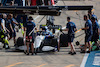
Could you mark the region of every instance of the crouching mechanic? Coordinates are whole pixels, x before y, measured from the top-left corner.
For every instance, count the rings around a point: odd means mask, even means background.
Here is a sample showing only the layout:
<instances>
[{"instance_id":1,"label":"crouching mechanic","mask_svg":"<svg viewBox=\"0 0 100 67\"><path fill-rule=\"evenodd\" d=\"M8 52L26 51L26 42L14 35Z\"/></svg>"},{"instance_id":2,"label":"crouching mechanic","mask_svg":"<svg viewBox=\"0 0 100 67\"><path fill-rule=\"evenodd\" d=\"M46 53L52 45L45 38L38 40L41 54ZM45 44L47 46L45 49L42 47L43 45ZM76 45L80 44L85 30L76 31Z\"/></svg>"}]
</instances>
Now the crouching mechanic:
<instances>
[{"instance_id":1,"label":"crouching mechanic","mask_svg":"<svg viewBox=\"0 0 100 67\"><path fill-rule=\"evenodd\" d=\"M5 39L6 35L3 27L2 19L1 16L3 15L0 15L0 42L1 42L4 44L3 48L8 49L9 49L9 43L7 39Z\"/></svg>"},{"instance_id":2,"label":"crouching mechanic","mask_svg":"<svg viewBox=\"0 0 100 67\"><path fill-rule=\"evenodd\" d=\"M70 17L67 17L68 24L67 22L66 29L64 30L59 30L62 31L68 31L68 45L72 46L71 47L71 51L67 54L70 54L72 55L76 54L75 47L74 48L73 42L75 35L75 31L77 30L76 27L75 23L71 22Z\"/></svg>"},{"instance_id":3,"label":"crouching mechanic","mask_svg":"<svg viewBox=\"0 0 100 67\"><path fill-rule=\"evenodd\" d=\"M27 55L29 55L29 46L31 42L31 48L32 56L34 53L34 45L33 47L34 39L34 31L30 34L32 35L29 35L30 33L34 28L36 26L34 22L32 22L33 18L30 16L28 19L28 21L25 25L26 36L26 40L27 50Z\"/></svg>"}]
</instances>

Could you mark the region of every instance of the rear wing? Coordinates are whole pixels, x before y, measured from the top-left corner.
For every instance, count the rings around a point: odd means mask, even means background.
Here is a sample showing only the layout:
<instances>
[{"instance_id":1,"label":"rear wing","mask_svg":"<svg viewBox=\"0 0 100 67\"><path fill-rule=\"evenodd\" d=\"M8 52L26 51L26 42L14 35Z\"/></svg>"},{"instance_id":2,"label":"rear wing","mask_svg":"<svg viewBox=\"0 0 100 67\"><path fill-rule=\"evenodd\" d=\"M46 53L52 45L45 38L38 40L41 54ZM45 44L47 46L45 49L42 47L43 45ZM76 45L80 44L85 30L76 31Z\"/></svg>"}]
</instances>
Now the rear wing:
<instances>
[{"instance_id":1,"label":"rear wing","mask_svg":"<svg viewBox=\"0 0 100 67\"><path fill-rule=\"evenodd\" d=\"M61 10L67 10L65 11L70 10L90 10L94 7L90 5L88 6L6 6L0 7L0 13L6 13L19 14L24 14L29 15L27 14L38 15L36 14L41 15L46 15L59 16L61 14Z\"/></svg>"}]
</instances>

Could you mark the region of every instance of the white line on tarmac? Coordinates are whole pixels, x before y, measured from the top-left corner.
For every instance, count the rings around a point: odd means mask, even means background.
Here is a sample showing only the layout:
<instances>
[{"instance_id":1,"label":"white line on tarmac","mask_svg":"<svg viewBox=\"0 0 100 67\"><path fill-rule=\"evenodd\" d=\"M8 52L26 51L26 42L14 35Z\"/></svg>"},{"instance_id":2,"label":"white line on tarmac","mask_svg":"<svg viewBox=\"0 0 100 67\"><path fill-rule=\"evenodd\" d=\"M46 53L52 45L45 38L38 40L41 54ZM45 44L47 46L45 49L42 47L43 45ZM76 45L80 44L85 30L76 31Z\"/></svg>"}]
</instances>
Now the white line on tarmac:
<instances>
[{"instance_id":1,"label":"white line on tarmac","mask_svg":"<svg viewBox=\"0 0 100 67\"><path fill-rule=\"evenodd\" d=\"M89 55L88 53L85 53L83 60L80 67L85 67L85 65Z\"/></svg>"},{"instance_id":2,"label":"white line on tarmac","mask_svg":"<svg viewBox=\"0 0 100 67\"><path fill-rule=\"evenodd\" d=\"M39 14L38 16L34 18L34 20L38 19L40 16Z\"/></svg>"}]
</instances>

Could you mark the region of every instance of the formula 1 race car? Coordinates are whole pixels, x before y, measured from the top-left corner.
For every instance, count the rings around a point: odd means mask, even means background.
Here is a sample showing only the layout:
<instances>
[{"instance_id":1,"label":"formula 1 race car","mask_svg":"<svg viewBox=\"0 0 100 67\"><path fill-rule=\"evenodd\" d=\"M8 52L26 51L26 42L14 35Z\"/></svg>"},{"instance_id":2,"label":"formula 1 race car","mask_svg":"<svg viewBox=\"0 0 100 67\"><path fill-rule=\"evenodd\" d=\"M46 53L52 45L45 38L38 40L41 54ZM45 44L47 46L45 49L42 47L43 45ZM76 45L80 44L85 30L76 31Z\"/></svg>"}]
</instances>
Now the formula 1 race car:
<instances>
[{"instance_id":1,"label":"formula 1 race car","mask_svg":"<svg viewBox=\"0 0 100 67\"><path fill-rule=\"evenodd\" d=\"M53 51L58 50L58 43L57 38L53 35L51 31L49 31L47 26L40 25L40 28L43 30L39 31L38 31L35 33L36 35L34 43L35 52L37 53L38 52L45 52L51 51L55 52ZM24 44L24 39L21 37L20 36L17 40L16 45L16 49L21 50L26 50L26 46ZM49 28L51 28L50 26ZM56 27L57 27L57 26L56 25ZM53 28L54 28L54 27L53 26Z\"/></svg>"},{"instance_id":2,"label":"formula 1 race car","mask_svg":"<svg viewBox=\"0 0 100 67\"><path fill-rule=\"evenodd\" d=\"M48 26L48 27L44 25L40 25L40 27L42 30L37 32L37 36L36 36L34 44L35 46L36 49L37 47L36 52L42 52L49 51L53 51L54 53L55 50L59 51L58 41L57 37L55 37L54 33L53 35L51 31L48 30L51 29L58 29L62 27L60 25Z\"/></svg>"},{"instance_id":3,"label":"formula 1 race car","mask_svg":"<svg viewBox=\"0 0 100 67\"><path fill-rule=\"evenodd\" d=\"M36 52L42 52L49 51L53 51L54 52L56 47L57 47L58 44L57 39L58 38L56 38L52 35L45 34L43 31L38 31L37 34L38 34L35 39L34 46L36 48Z\"/></svg>"}]
</instances>

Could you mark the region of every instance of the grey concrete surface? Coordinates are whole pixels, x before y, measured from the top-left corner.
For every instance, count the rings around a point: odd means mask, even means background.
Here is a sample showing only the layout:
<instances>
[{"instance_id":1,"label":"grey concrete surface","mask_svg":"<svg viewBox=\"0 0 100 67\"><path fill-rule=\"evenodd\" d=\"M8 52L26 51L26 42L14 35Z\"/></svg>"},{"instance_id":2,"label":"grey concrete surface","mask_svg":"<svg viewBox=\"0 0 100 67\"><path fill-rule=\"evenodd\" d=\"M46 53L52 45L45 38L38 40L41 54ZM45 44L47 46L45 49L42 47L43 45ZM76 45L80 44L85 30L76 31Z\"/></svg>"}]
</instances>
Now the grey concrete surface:
<instances>
[{"instance_id":1,"label":"grey concrete surface","mask_svg":"<svg viewBox=\"0 0 100 67\"><path fill-rule=\"evenodd\" d=\"M70 49L71 48L67 47L61 48L61 51L59 52L54 52L56 53L51 52L47 53L38 53L38 55L31 56L30 54L30 56L26 56L23 52L15 52L13 51L14 47L13 40L10 40L10 43L11 49L8 50L2 49L2 45L0 45L0 67L80 67L80 65L84 56L84 54L80 54L80 51L79 46L75 46L76 48L76 50L77 54L73 56L69 55L68 53ZM62 11L62 12L61 16L55 16L55 24L62 25L64 27L66 24L67 23L66 18L68 16L70 16L73 22L75 22L75 23L77 27L77 29L79 29L83 27L84 27L83 15L88 13L86 12L88 11L77 11L77 12L80 16L80 17L76 15L76 11ZM64 1L66 5L93 5L94 7L94 12L97 16L99 20L100 18L100 13L99 15L100 7L99 9L100 5L100 0L93 0L89 1L87 0L85 1ZM79 43L84 44L84 35L83 35L81 36L77 38L76 37L74 42L77 41L79 41L81 39L83 40ZM37 24L43 16L40 16L36 21ZM59 1L57 5L64 5L62 1ZM17 37L22 36L21 33L17 33ZM45 24L45 18L41 23L41 24ZM76 36L82 33L84 33L82 30L81 32L76 34ZM36 15L32 17L36 18L38 16ZM20 63L21 62L23 63ZM18 63L20 64L17 64Z\"/></svg>"}]
</instances>

